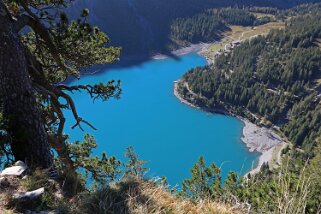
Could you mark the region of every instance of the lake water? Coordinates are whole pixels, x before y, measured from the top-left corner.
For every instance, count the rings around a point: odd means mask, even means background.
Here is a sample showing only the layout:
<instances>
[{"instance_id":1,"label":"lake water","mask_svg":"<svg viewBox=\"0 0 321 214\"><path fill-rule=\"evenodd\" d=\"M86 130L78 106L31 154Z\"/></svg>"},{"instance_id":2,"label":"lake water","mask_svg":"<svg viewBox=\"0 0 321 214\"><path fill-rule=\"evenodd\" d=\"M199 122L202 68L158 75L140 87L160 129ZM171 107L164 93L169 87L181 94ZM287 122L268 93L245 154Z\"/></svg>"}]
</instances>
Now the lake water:
<instances>
[{"instance_id":1,"label":"lake water","mask_svg":"<svg viewBox=\"0 0 321 214\"><path fill-rule=\"evenodd\" d=\"M170 185L180 184L183 179L190 177L190 169L200 156L204 156L207 163L213 162L222 167L223 178L231 170L244 175L257 161L258 154L249 152L241 140L243 123L236 118L220 115L211 115L183 104L173 95L173 82L181 77L188 69L206 64L205 59L193 53L181 57L179 60L170 59L158 60L152 60L142 64L130 67L109 69L94 75L86 76L77 81L74 81L70 84L91 84L110 81L110 79L121 80L123 92L120 100L111 100L106 102L96 101L94 104L86 93L77 93L73 95L80 116L93 124L99 130L95 131L84 125L86 131L94 135L99 145L94 154L99 154L103 151L120 159L124 160L124 152L127 147L133 146L140 159L149 161L147 166L150 170L148 177L166 176ZM84 133L77 129L66 128L66 133L70 134L71 139L82 139ZM69 123L66 127L74 123L73 117L67 112L67 119Z\"/></svg>"}]
</instances>

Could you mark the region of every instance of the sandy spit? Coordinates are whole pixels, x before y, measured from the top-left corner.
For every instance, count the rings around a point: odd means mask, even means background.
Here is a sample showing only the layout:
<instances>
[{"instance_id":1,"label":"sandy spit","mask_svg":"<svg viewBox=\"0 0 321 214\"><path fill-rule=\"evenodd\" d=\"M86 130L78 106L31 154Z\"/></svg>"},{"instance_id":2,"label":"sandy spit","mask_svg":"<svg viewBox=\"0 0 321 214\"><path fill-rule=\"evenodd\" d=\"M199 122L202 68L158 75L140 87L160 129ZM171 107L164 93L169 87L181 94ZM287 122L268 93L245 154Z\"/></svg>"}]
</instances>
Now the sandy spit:
<instances>
[{"instance_id":1,"label":"sandy spit","mask_svg":"<svg viewBox=\"0 0 321 214\"><path fill-rule=\"evenodd\" d=\"M244 124L242 141L244 142L249 149L250 153L256 151L260 153L261 153L257 166L250 171L249 173L254 174L258 172L263 164L265 163L269 163L273 158L273 153L277 146L281 144L285 144L284 140L271 129L266 128L264 127L260 127L244 118L238 118L242 120Z\"/></svg>"}]
</instances>

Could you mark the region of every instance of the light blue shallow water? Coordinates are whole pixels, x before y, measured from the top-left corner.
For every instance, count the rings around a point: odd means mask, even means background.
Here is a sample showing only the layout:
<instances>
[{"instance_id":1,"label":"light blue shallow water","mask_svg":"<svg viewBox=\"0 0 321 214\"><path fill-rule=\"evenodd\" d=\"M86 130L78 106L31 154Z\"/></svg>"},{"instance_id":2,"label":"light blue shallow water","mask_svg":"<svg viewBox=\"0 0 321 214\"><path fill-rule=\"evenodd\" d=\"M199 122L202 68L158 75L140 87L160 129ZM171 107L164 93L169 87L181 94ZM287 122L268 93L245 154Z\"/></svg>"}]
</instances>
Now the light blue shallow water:
<instances>
[{"instance_id":1,"label":"light blue shallow water","mask_svg":"<svg viewBox=\"0 0 321 214\"><path fill-rule=\"evenodd\" d=\"M190 177L190 169L200 156L204 156L207 163L215 162L218 166L222 165L223 177L231 170L244 174L257 160L258 154L249 152L241 141L243 123L235 118L221 115L212 115L182 104L173 94L173 82L181 77L188 69L206 64L205 59L193 53L184 56L177 60L172 59L154 60L132 67L113 69L93 75L84 77L80 80L70 84L93 84L99 82L106 82L111 79L121 80L123 92L120 100L111 100L107 102L96 101L94 104L86 94L75 93L73 97L78 108L79 115L94 124L98 131L94 131L86 126L86 131L92 133L95 137L99 146L95 153L99 155L103 151L124 160L125 149L132 145L140 158L151 162L147 165L150 170L148 176L166 176L170 185L179 184L185 178ZM82 139L84 133L77 129L73 130L66 128L66 133L70 134L71 139ZM71 115L67 112L67 119L70 125L74 122Z\"/></svg>"}]
</instances>

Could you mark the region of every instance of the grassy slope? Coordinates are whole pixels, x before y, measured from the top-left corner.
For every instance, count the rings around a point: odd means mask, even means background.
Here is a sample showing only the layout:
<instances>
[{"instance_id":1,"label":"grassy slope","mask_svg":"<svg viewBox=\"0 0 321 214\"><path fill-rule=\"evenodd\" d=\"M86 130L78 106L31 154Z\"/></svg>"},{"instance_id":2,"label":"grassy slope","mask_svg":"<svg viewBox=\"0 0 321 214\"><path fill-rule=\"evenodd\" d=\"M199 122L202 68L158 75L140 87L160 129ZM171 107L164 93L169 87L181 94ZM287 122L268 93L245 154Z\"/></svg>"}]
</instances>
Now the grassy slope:
<instances>
[{"instance_id":1,"label":"grassy slope","mask_svg":"<svg viewBox=\"0 0 321 214\"><path fill-rule=\"evenodd\" d=\"M63 194L57 194L61 191L57 186L54 188L51 181L45 177L38 175L31 175L25 180L21 180L17 178L10 179L10 188L0 191L0 213L6 213L11 214L24 212L27 210L38 211L36 212L54 210L60 213L87 214L104 214L109 213L126 214L130 213L135 214L146 214L161 213L180 214L184 213L195 214L202 213L221 214L244 213L238 208L236 208L229 204L226 204L208 199L203 199L195 202L175 196L175 194L164 185L156 183L152 181L148 181L137 178L132 178L110 185L104 187L92 192L86 192L80 193L72 198L64 197ZM41 199L35 200L31 203L25 203L23 204L15 203L11 197L12 191L16 190L25 191L30 191L40 186L45 186L46 190L45 194Z\"/></svg>"},{"instance_id":2,"label":"grassy slope","mask_svg":"<svg viewBox=\"0 0 321 214\"><path fill-rule=\"evenodd\" d=\"M252 37L259 35L264 35L268 34L269 31L273 29L280 29L285 27L285 23L283 22L271 22L263 25L257 26L252 29L252 27L234 26L229 26L231 29L231 31L225 32L223 35L223 39L216 43L210 46L207 50L202 53L204 56L212 61L214 60L214 54L220 50L224 50L225 45L237 40L241 41L249 39Z\"/></svg>"}]
</instances>

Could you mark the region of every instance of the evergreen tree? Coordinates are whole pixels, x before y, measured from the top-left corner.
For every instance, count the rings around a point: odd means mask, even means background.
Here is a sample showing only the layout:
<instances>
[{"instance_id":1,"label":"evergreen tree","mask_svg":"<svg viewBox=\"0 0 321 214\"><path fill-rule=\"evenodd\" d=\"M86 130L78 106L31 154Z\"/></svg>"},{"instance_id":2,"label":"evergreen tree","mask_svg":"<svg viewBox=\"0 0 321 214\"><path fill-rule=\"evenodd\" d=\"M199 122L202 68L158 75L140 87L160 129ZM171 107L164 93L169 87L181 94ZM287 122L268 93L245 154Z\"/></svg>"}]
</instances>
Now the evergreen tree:
<instances>
[{"instance_id":1,"label":"evergreen tree","mask_svg":"<svg viewBox=\"0 0 321 214\"><path fill-rule=\"evenodd\" d=\"M47 1L38 0L24 1L0 0L0 26L1 30L0 41L0 95L3 107L3 116L6 122L7 130L12 140L10 144L15 160L22 160L32 167L47 168L53 166L53 157L50 147L54 148L65 167L66 171L74 171L75 167L73 159L69 152L63 131L65 120L62 108L71 109L75 119L75 124L73 128L77 127L82 128L81 124L86 124L93 128L93 126L78 115L75 104L67 92L85 90L92 98L106 100L112 97L118 97L120 93L119 83L112 81L95 85L88 85L68 86L61 83L70 76L79 77L79 69L94 64L103 64L112 62L119 57L120 48L106 47L109 38L97 28L90 26L87 22L88 10L83 10L79 19L70 22L63 10L70 2L53 0Z\"/></svg>"}]
</instances>

